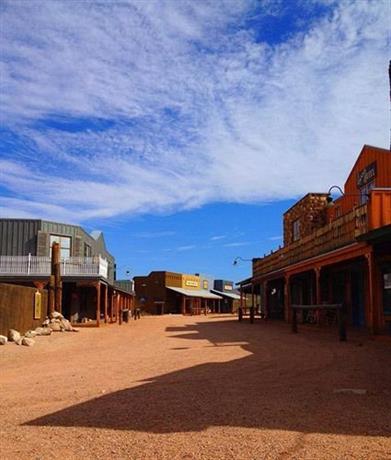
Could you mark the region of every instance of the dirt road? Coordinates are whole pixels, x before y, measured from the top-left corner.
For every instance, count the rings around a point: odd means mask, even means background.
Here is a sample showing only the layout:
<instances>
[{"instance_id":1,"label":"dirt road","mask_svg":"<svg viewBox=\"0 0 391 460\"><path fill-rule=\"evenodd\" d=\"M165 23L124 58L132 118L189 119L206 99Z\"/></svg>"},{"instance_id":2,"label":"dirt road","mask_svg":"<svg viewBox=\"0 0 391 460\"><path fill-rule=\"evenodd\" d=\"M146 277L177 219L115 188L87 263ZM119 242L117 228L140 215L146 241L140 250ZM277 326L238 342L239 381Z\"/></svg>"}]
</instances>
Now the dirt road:
<instances>
[{"instance_id":1,"label":"dirt road","mask_svg":"<svg viewBox=\"0 0 391 460\"><path fill-rule=\"evenodd\" d=\"M7 459L251 459L391 459L391 344L351 335L347 343L339 343L335 335L321 330L303 330L297 335L291 335L286 324L240 323L230 317L186 317L170 315L162 317L151 317L120 326L115 325L94 329L80 329L79 333L56 333L49 337L40 337L32 349L9 344L0 348L0 458ZM362 394L338 391L342 389L367 390Z\"/></svg>"}]
</instances>

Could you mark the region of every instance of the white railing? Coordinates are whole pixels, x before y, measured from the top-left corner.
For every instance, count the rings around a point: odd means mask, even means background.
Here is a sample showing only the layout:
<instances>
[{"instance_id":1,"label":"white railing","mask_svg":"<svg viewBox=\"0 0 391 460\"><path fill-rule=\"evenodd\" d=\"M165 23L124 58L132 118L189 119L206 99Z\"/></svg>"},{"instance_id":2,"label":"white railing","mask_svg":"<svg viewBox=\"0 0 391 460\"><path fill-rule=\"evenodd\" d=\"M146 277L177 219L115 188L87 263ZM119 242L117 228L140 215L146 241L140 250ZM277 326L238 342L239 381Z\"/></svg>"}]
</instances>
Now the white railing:
<instances>
[{"instance_id":1,"label":"white railing","mask_svg":"<svg viewBox=\"0 0 391 460\"><path fill-rule=\"evenodd\" d=\"M29 255L27 256L0 256L0 276L31 276L42 275L49 276L51 272L51 261L50 257L34 256ZM108 273L108 262L99 255L94 257L72 257L61 260L61 275L66 276L101 276L107 279Z\"/></svg>"}]
</instances>

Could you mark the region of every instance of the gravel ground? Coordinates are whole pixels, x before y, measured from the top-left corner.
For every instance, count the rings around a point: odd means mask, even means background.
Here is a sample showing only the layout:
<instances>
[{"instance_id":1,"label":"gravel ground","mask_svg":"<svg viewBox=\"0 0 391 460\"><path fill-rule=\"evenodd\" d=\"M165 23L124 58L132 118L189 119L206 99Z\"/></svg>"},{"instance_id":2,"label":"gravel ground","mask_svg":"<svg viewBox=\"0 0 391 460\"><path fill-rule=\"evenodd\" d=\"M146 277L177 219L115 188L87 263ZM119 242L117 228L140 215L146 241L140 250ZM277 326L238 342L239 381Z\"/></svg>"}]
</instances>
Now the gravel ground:
<instances>
[{"instance_id":1,"label":"gravel ground","mask_svg":"<svg viewBox=\"0 0 391 460\"><path fill-rule=\"evenodd\" d=\"M204 459L366 459L391 459L391 344L351 334L347 343L339 343L334 332L308 328L293 336L285 323L240 323L228 316L192 317L170 315L162 317L150 317L121 326L115 325L94 329L81 329L78 334L60 333L38 338L33 349L9 344L0 348L0 455L1 459ZM363 389L366 394L338 393L338 389Z\"/></svg>"}]
</instances>

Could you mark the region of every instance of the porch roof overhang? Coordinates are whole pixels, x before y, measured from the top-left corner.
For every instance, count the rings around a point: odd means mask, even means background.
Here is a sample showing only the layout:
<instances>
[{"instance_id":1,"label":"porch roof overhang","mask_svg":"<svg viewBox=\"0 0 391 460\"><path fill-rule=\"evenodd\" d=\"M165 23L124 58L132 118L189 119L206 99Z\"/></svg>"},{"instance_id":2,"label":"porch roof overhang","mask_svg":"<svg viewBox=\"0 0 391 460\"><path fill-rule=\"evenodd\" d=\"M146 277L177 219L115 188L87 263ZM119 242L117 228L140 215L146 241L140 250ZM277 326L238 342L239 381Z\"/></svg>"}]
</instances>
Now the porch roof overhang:
<instances>
[{"instance_id":1,"label":"porch roof overhang","mask_svg":"<svg viewBox=\"0 0 391 460\"><path fill-rule=\"evenodd\" d=\"M357 242L304 260L281 268L272 272L269 272L259 276L255 276L252 278L252 282L259 282L286 276L290 276L317 268L320 268L336 264L364 256L371 250L371 246L365 242Z\"/></svg>"},{"instance_id":2,"label":"porch roof overhang","mask_svg":"<svg viewBox=\"0 0 391 460\"><path fill-rule=\"evenodd\" d=\"M230 299L236 300L240 300L240 295L234 293L230 293L219 291L213 289L211 292L216 294L222 297L226 297Z\"/></svg>"},{"instance_id":3,"label":"porch roof overhang","mask_svg":"<svg viewBox=\"0 0 391 460\"><path fill-rule=\"evenodd\" d=\"M209 299L213 299L217 300L221 299L221 296L215 294L209 291L205 290L196 290L172 287L165 287L168 289L181 294L188 297L204 298Z\"/></svg>"},{"instance_id":4,"label":"porch roof overhang","mask_svg":"<svg viewBox=\"0 0 391 460\"><path fill-rule=\"evenodd\" d=\"M391 225L387 225L371 231L362 235L357 238L360 241L367 241L373 243L377 243L381 242L390 241L391 237Z\"/></svg>"},{"instance_id":5,"label":"porch roof overhang","mask_svg":"<svg viewBox=\"0 0 391 460\"><path fill-rule=\"evenodd\" d=\"M247 278L236 283L235 282L236 286L242 286L251 285L252 281L252 279L254 278L250 277L248 278Z\"/></svg>"}]
</instances>

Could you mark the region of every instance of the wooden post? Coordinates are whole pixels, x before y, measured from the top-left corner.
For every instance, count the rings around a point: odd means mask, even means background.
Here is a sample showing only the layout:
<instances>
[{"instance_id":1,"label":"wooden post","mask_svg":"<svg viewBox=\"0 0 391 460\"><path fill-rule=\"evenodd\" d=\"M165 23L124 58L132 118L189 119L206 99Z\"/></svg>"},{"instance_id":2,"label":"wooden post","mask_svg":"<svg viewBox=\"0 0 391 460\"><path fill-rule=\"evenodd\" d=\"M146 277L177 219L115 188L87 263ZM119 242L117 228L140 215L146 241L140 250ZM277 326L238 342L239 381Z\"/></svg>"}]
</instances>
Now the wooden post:
<instances>
[{"instance_id":1,"label":"wooden post","mask_svg":"<svg viewBox=\"0 0 391 460\"><path fill-rule=\"evenodd\" d=\"M55 310L61 313L62 311L62 290L60 258L60 247L59 243L54 242L52 245L51 269L51 274L54 275L54 282Z\"/></svg>"},{"instance_id":2,"label":"wooden post","mask_svg":"<svg viewBox=\"0 0 391 460\"><path fill-rule=\"evenodd\" d=\"M243 306L243 289L241 284L240 286L240 308L244 307Z\"/></svg>"},{"instance_id":3,"label":"wooden post","mask_svg":"<svg viewBox=\"0 0 391 460\"><path fill-rule=\"evenodd\" d=\"M284 292L284 305L285 309L284 313L285 319L286 322L290 322L292 314L291 313L291 298L290 279L289 275L285 275Z\"/></svg>"},{"instance_id":4,"label":"wooden post","mask_svg":"<svg viewBox=\"0 0 391 460\"><path fill-rule=\"evenodd\" d=\"M243 308L241 305L238 310L238 321L241 322L243 318Z\"/></svg>"},{"instance_id":5,"label":"wooden post","mask_svg":"<svg viewBox=\"0 0 391 460\"><path fill-rule=\"evenodd\" d=\"M252 282L251 287L251 306L253 309L255 305L254 292L254 285Z\"/></svg>"},{"instance_id":6,"label":"wooden post","mask_svg":"<svg viewBox=\"0 0 391 460\"><path fill-rule=\"evenodd\" d=\"M321 303L321 285L320 283L321 269L320 267L316 267L315 270L315 284L316 282L315 291L315 304L320 305Z\"/></svg>"},{"instance_id":7,"label":"wooden post","mask_svg":"<svg viewBox=\"0 0 391 460\"><path fill-rule=\"evenodd\" d=\"M296 308L293 308L292 311L292 331L293 333L297 333L298 332L297 323L297 312Z\"/></svg>"},{"instance_id":8,"label":"wooden post","mask_svg":"<svg viewBox=\"0 0 391 460\"><path fill-rule=\"evenodd\" d=\"M347 340L346 331L346 307L343 303L342 307L337 309L337 318L338 324L339 340L341 341L345 341Z\"/></svg>"},{"instance_id":9,"label":"wooden post","mask_svg":"<svg viewBox=\"0 0 391 460\"><path fill-rule=\"evenodd\" d=\"M108 321L108 286L106 283L105 288L104 305L104 322L107 323Z\"/></svg>"},{"instance_id":10,"label":"wooden post","mask_svg":"<svg viewBox=\"0 0 391 460\"><path fill-rule=\"evenodd\" d=\"M182 314L185 315L186 313L186 297L184 294L182 297Z\"/></svg>"},{"instance_id":11,"label":"wooden post","mask_svg":"<svg viewBox=\"0 0 391 460\"><path fill-rule=\"evenodd\" d=\"M254 313L255 309L254 306L251 306L250 309L250 323L253 324L254 322Z\"/></svg>"},{"instance_id":12,"label":"wooden post","mask_svg":"<svg viewBox=\"0 0 391 460\"><path fill-rule=\"evenodd\" d=\"M263 285L263 289L264 307L264 319L267 320L269 315L268 308L268 300L267 285L267 281L264 281Z\"/></svg>"},{"instance_id":13,"label":"wooden post","mask_svg":"<svg viewBox=\"0 0 391 460\"><path fill-rule=\"evenodd\" d=\"M119 325L122 325L122 317L123 301L122 294L118 293L118 319Z\"/></svg>"},{"instance_id":14,"label":"wooden post","mask_svg":"<svg viewBox=\"0 0 391 460\"><path fill-rule=\"evenodd\" d=\"M375 295L375 281L376 273L374 261L373 252L371 251L366 254L367 263L368 269L367 271L368 275L368 289L369 311L369 323L368 325L371 333L374 334L376 333L376 319L375 306L376 302Z\"/></svg>"},{"instance_id":15,"label":"wooden post","mask_svg":"<svg viewBox=\"0 0 391 460\"><path fill-rule=\"evenodd\" d=\"M96 316L97 326L101 325L100 324L100 310L101 294L100 283L99 281L96 285Z\"/></svg>"},{"instance_id":16,"label":"wooden post","mask_svg":"<svg viewBox=\"0 0 391 460\"><path fill-rule=\"evenodd\" d=\"M111 297L111 323L115 322L114 321L114 315L115 299L115 290L113 290Z\"/></svg>"},{"instance_id":17,"label":"wooden post","mask_svg":"<svg viewBox=\"0 0 391 460\"><path fill-rule=\"evenodd\" d=\"M49 314L53 313L55 310L55 279L54 275L50 275L49 282Z\"/></svg>"},{"instance_id":18,"label":"wooden post","mask_svg":"<svg viewBox=\"0 0 391 460\"><path fill-rule=\"evenodd\" d=\"M315 271L315 304L320 306L321 302L321 283L320 285L321 268L316 266ZM318 326L320 327L321 325L321 320L322 312L318 309L315 313Z\"/></svg>"}]
</instances>

